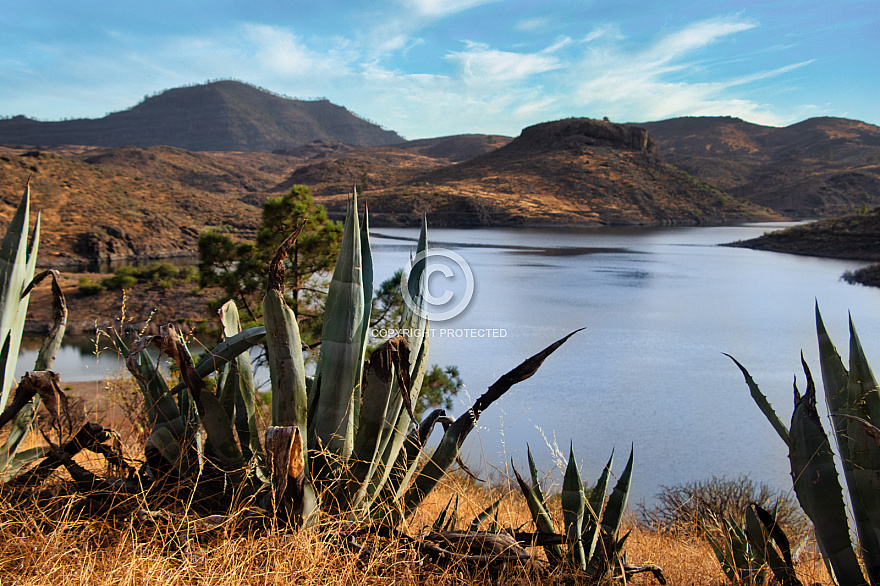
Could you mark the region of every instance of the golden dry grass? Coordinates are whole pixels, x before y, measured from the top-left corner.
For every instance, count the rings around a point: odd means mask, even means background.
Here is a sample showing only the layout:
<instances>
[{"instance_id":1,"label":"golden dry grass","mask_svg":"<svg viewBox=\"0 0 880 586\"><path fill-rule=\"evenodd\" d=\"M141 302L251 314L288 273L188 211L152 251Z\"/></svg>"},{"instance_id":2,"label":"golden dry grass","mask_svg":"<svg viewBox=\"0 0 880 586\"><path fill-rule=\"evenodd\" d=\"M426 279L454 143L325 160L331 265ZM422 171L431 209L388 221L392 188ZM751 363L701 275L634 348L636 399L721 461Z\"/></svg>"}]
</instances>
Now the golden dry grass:
<instances>
[{"instance_id":1,"label":"golden dry grass","mask_svg":"<svg viewBox=\"0 0 880 586\"><path fill-rule=\"evenodd\" d=\"M359 536L359 541L374 548L371 554L359 556L342 548L336 536L352 528L325 519L320 528L296 532L244 530L233 517L214 531L203 528L193 516L177 515L156 525L139 523L131 514L116 516L78 516L72 512L75 500L59 496L40 509L28 502L14 502L0 496L0 584L70 586L75 584L104 585L186 584L323 585L382 584L394 585L473 584L580 584L570 575L543 574L522 565L508 567L499 572L461 567L440 567L420 558L412 547L398 541ZM708 544L701 536L646 531L630 519L625 530L633 530L627 542L627 562L635 564L652 563L661 567L670 584L682 586L722 585L727 582ZM474 516L505 491L498 488L481 488L468 481L453 477L439 487L405 528L410 536L419 537L454 494L460 495L459 528L463 530ZM504 526L517 527L528 522L528 511L520 494L507 490L498 517ZM800 562L798 572L805 584L829 583L822 564L814 559ZM641 574L628 582L637 585L657 584L652 574Z\"/></svg>"},{"instance_id":2,"label":"golden dry grass","mask_svg":"<svg viewBox=\"0 0 880 586\"><path fill-rule=\"evenodd\" d=\"M567 574L545 574L521 565L512 565L499 572L460 566L440 567L421 558L410 544L358 534L357 539L372 550L370 555L355 555L340 544L338 535L353 531L352 526L324 518L319 528L295 532L245 529L237 516L229 518L219 528L206 529L185 502L169 505L170 517L155 524L139 522L132 511L147 505L134 501L115 515L77 513L79 496L64 493L62 476L40 494L40 505L35 504L37 494L23 495L0 490L0 586L146 584L271 585L275 584L324 585L383 584L406 586L420 584L578 584L578 578ZM631 531L626 546L628 564L658 564L671 585L687 586L722 585L728 582L703 535L649 531L628 517L624 531ZM458 497L457 529L465 530L477 514L502 497L497 513L502 527L534 531L528 508L515 482L497 482L482 486L463 476L452 476L441 483L403 528L411 538L423 535L452 498ZM105 381L93 389L78 389L87 400L90 420L105 418L124 434L126 455L136 457L142 453L142 436L137 429L139 404L127 380ZM803 556L797 570L805 584L830 583L821 562ZM95 471L103 468L103 459L82 452L76 460ZM637 585L658 584L649 572L634 577L628 582ZM552 514L560 518L559 499L551 499ZM107 394L113 404L97 404L93 398ZM541 547L533 549L536 558L543 559Z\"/></svg>"}]
</instances>

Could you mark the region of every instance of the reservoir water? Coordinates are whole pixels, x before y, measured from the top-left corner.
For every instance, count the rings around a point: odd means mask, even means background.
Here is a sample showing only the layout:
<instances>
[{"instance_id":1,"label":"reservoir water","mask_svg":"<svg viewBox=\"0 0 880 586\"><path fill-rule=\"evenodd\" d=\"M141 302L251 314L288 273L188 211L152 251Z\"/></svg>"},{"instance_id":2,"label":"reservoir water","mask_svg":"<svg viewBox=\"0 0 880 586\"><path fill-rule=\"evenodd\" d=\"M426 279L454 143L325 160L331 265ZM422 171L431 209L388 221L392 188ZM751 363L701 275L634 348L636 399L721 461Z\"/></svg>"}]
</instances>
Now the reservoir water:
<instances>
[{"instance_id":1,"label":"reservoir water","mask_svg":"<svg viewBox=\"0 0 880 586\"><path fill-rule=\"evenodd\" d=\"M463 449L471 468L498 481L508 475L511 458L522 472L528 443L540 468L560 480L559 457L573 445L586 481L594 482L613 448L618 474L633 446L635 453L632 502L650 501L660 486L742 474L779 488L791 488L786 448L753 403L739 371L723 352L733 355L748 368L784 421L791 419L793 377L805 388L799 357L801 351L820 380L813 307L818 302L828 329L846 361L848 340L847 316L850 311L868 356L880 365L880 290L845 284L840 275L865 263L815 258L717 246L722 243L754 237L781 224L753 224L744 226L655 228L429 230L430 245L459 253L473 272L473 298L458 316L432 326L443 332L431 341L430 363L458 366L468 391L456 401L455 414L460 414L499 377L524 360L576 328L585 328L548 358L535 376L517 385L486 411ZM404 265L412 251L418 230L381 228L372 233L376 285ZM66 347L56 366L63 380L91 380L104 376L109 368L74 347ZM454 284L435 274L430 283L435 296ZM23 373L34 361L26 349L18 365Z\"/></svg>"}]
</instances>

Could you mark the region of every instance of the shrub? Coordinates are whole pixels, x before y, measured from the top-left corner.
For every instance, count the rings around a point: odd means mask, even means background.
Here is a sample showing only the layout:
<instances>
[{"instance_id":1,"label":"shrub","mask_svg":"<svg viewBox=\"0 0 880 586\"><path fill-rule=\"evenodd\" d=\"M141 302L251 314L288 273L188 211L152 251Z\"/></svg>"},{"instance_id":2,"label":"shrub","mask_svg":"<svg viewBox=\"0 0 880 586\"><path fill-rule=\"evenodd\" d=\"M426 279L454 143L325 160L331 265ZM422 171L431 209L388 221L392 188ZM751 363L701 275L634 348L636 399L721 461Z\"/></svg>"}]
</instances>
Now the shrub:
<instances>
[{"instance_id":1,"label":"shrub","mask_svg":"<svg viewBox=\"0 0 880 586\"><path fill-rule=\"evenodd\" d=\"M93 282L87 277L81 276L78 281L78 289L80 293L85 296L90 296L98 294L104 290L104 286L100 283Z\"/></svg>"},{"instance_id":2,"label":"shrub","mask_svg":"<svg viewBox=\"0 0 880 586\"><path fill-rule=\"evenodd\" d=\"M656 496L656 503L651 509L640 503L637 507L641 522L656 530L665 531L679 531L696 534L717 527L722 518L731 517L737 524L742 524L745 509L754 502L771 512L775 511L777 519L787 534L797 540L808 528L807 520L796 502L789 493L773 489L764 483L756 483L744 475L733 479L714 476L708 480L671 486L661 486L661 490Z\"/></svg>"}]
</instances>

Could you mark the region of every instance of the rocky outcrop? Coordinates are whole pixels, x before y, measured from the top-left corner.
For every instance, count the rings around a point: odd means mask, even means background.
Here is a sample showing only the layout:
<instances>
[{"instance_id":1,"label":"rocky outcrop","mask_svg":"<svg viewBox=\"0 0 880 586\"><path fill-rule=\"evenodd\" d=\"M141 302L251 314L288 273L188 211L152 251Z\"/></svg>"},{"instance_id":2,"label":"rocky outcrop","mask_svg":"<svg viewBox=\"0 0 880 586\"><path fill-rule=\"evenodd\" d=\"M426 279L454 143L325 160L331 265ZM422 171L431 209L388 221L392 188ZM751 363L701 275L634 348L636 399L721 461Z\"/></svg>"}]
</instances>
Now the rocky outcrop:
<instances>
[{"instance_id":1,"label":"rocky outcrop","mask_svg":"<svg viewBox=\"0 0 880 586\"><path fill-rule=\"evenodd\" d=\"M524 129L519 137L505 148L547 148L551 149L580 148L591 146L608 146L642 152L652 157L658 154L657 145L646 129L640 127L617 124L606 121L582 118L572 118L532 126Z\"/></svg>"}]
</instances>

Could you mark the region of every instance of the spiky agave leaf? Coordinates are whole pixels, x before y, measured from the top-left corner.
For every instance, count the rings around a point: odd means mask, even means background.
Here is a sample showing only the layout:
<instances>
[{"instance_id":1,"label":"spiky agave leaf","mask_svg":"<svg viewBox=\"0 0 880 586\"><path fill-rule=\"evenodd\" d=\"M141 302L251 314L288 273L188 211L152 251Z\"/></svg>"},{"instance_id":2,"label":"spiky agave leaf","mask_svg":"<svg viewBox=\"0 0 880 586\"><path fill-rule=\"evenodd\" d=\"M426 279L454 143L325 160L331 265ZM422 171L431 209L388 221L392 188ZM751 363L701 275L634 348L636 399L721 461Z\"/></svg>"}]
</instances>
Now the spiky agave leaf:
<instances>
[{"instance_id":1,"label":"spiky agave leaf","mask_svg":"<svg viewBox=\"0 0 880 586\"><path fill-rule=\"evenodd\" d=\"M803 397L795 390L795 407L792 419L790 435L790 462L795 491L802 508L815 526L817 540L833 571L834 577L838 584L866 584L851 542L842 492L828 439L821 425L816 408L815 387L806 362L802 361L807 380L807 388Z\"/></svg>"},{"instance_id":2,"label":"spiky agave leaf","mask_svg":"<svg viewBox=\"0 0 880 586\"><path fill-rule=\"evenodd\" d=\"M345 223L340 251L331 279L325 304L320 355L320 378L316 378L314 419L310 424L311 430L324 448L344 458L349 457L353 448L355 401L358 396L362 377L366 330L363 325L365 313L362 251L356 199L356 193L350 203Z\"/></svg>"},{"instance_id":3,"label":"spiky agave leaf","mask_svg":"<svg viewBox=\"0 0 880 586\"><path fill-rule=\"evenodd\" d=\"M244 351L233 359L228 366L228 371L221 389L222 396L218 397L229 415L228 405L232 405L232 415L230 419L234 421L241 445L243 456L248 459L256 456L260 462L264 461L256 420L256 393L253 375L253 369L248 351ZM223 327L224 340L241 333L238 309L234 301L229 301L218 311Z\"/></svg>"},{"instance_id":4,"label":"spiky agave leaf","mask_svg":"<svg viewBox=\"0 0 880 586\"><path fill-rule=\"evenodd\" d=\"M533 521L538 531L542 533L557 533L551 517L545 505L539 498L533 487L528 485L518 472L511 461L511 468L513 469L515 477L527 502ZM553 564L559 564L565 557L562 548L558 545L554 544L547 544L543 546L548 560Z\"/></svg>"},{"instance_id":5,"label":"spiky agave leaf","mask_svg":"<svg viewBox=\"0 0 880 586\"><path fill-rule=\"evenodd\" d=\"M285 240L276 252L270 266L269 286L263 301L263 308L272 391L273 427L297 427L301 449L296 454L296 466L304 471L304 483L302 489L302 503L296 503L296 522L302 524L316 519L317 499L310 477L308 434L308 392L302 348L296 316L284 300L283 289L284 280L283 261L289 249L303 229L304 223L297 231Z\"/></svg>"},{"instance_id":6,"label":"spiky agave leaf","mask_svg":"<svg viewBox=\"0 0 880 586\"><path fill-rule=\"evenodd\" d=\"M585 558L588 564L595 552L597 539L599 534L601 517L603 513L607 499L607 492L614 456L613 449L610 457L589 497L585 511L585 518L583 526L582 541L584 549Z\"/></svg>"},{"instance_id":7,"label":"spiky agave leaf","mask_svg":"<svg viewBox=\"0 0 880 586\"><path fill-rule=\"evenodd\" d=\"M565 533L569 541L568 559L572 567L583 570L587 568L583 545L581 538L586 500L581 477L573 451L573 447L570 447L570 454L562 485L561 498L562 510Z\"/></svg>"},{"instance_id":8,"label":"spiky agave leaf","mask_svg":"<svg viewBox=\"0 0 880 586\"><path fill-rule=\"evenodd\" d=\"M788 540L772 515L755 503L746 508L746 531L749 543L756 549L772 570L777 581L784 586L803 586L796 576Z\"/></svg>"},{"instance_id":9,"label":"spiky agave leaf","mask_svg":"<svg viewBox=\"0 0 880 586\"><path fill-rule=\"evenodd\" d=\"M767 399L744 366L737 361L734 357L728 354L724 353L724 355L729 357L741 371L750 390L752 398L783 441L788 445L789 441L789 431L777 415Z\"/></svg>"},{"instance_id":10,"label":"spiky agave leaf","mask_svg":"<svg viewBox=\"0 0 880 586\"><path fill-rule=\"evenodd\" d=\"M472 521L468 529L469 532L475 532L479 531L481 524L495 514L504 497L502 496L479 513ZM493 531L492 527L489 531Z\"/></svg>"},{"instance_id":11,"label":"spiky agave leaf","mask_svg":"<svg viewBox=\"0 0 880 586\"><path fill-rule=\"evenodd\" d=\"M618 541L617 537L627 502L631 484L633 466L634 448L631 448L629 459L610 496L603 512L600 526L601 552L598 545L588 564L588 571L593 574L604 575L615 560L617 549L615 545Z\"/></svg>"},{"instance_id":12,"label":"spiky agave leaf","mask_svg":"<svg viewBox=\"0 0 880 586\"><path fill-rule=\"evenodd\" d=\"M532 486L539 500L546 505L546 500L541 485L539 473L530 449L527 443L527 459L532 480Z\"/></svg>"},{"instance_id":13,"label":"spiky agave leaf","mask_svg":"<svg viewBox=\"0 0 880 586\"><path fill-rule=\"evenodd\" d=\"M446 431L437 449L416 478L412 486L407 492L404 499L404 508L407 515L413 512L416 508L433 489L459 456L461 446L468 435L474 428L480 416L486 408L508 391L513 385L529 378L535 374L545 359L562 345L569 338L581 329L578 329L558 340L540 352L528 359L493 383L485 393L479 397L472 407L458 418Z\"/></svg>"},{"instance_id":14,"label":"spiky agave leaf","mask_svg":"<svg viewBox=\"0 0 880 586\"><path fill-rule=\"evenodd\" d=\"M19 453L18 448L30 429L37 409L40 404L40 395L35 395L18 413L13 420L7 437L0 449L0 468L3 472L0 479L7 481L13 477L22 466L44 455L40 450L29 450ZM58 282L59 274L57 270L46 270L35 277L25 290L25 294L47 277L51 277L51 283L53 295L53 325L40 347L33 371L42 371L51 370L65 332L68 314L65 298Z\"/></svg>"},{"instance_id":15,"label":"spiky agave leaf","mask_svg":"<svg viewBox=\"0 0 880 586\"><path fill-rule=\"evenodd\" d=\"M15 370L27 308L29 295L21 295L33 278L38 249L40 220L38 215L32 238L28 241L30 196L30 188L27 184L19 204L0 245L0 336L2 381L0 389L0 412L6 407L11 389L11 385Z\"/></svg>"},{"instance_id":16,"label":"spiky agave leaf","mask_svg":"<svg viewBox=\"0 0 880 586\"><path fill-rule=\"evenodd\" d=\"M845 416L845 440L849 461L844 464L844 475L849 489L862 557L872 583L880 585L880 501L877 497L880 492L880 448L874 435L866 432L866 427L855 418L861 418L875 425L880 422L880 394L876 380L869 365L853 323L850 318L850 366L846 389L846 405L839 415ZM832 420L836 431L837 421Z\"/></svg>"},{"instance_id":17,"label":"spiky agave leaf","mask_svg":"<svg viewBox=\"0 0 880 586\"><path fill-rule=\"evenodd\" d=\"M405 339L400 335L387 341L372 353L369 364L362 393L363 399L359 426L355 438L350 466L336 496L347 511L359 506L366 493L367 485L378 464L381 435L389 402L394 394L408 392L409 354Z\"/></svg>"}]
</instances>

